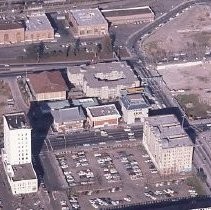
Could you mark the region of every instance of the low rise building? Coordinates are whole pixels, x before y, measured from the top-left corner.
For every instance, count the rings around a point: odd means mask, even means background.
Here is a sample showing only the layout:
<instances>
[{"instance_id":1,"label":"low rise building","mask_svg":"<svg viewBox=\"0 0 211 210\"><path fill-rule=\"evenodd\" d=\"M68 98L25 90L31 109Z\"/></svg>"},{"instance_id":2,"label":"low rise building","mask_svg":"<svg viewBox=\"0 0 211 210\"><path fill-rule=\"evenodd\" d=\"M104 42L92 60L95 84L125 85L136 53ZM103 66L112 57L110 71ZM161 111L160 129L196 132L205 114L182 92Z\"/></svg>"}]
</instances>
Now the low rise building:
<instances>
[{"instance_id":1,"label":"low rise building","mask_svg":"<svg viewBox=\"0 0 211 210\"><path fill-rule=\"evenodd\" d=\"M173 115L162 115L156 116L146 118L144 124L143 140L143 144L154 164L161 175L166 175L175 174L183 172L190 172L192 169L193 147L191 140L180 124L177 118Z\"/></svg>"},{"instance_id":2,"label":"low rise building","mask_svg":"<svg viewBox=\"0 0 211 210\"><path fill-rule=\"evenodd\" d=\"M116 9L102 10L102 12L104 16L108 21L114 25L123 24L125 24L137 22L150 22L154 21L155 16L153 12L149 6L144 6L144 7L126 8Z\"/></svg>"},{"instance_id":3,"label":"low rise building","mask_svg":"<svg viewBox=\"0 0 211 210\"><path fill-rule=\"evenodd\" d=\"M113 62L111 63L99 63L87 66L78 66L70 67L67 73L70 82L79 88L83 90L83 91L87 97L97 97L103 99L107 99L119 97L121 95L120 92L122 89L136 87L140 87L140 82L134 73L130 66L128 66L126 62Z\"/></svg>"},{"instance_id":4,"label":"low rise building","mask_svg":"<svg viewBox=\"0 0 211 210\"><path fill-rule=\"evenodd\" d=\"M40 102L40 109L43 114L48 114L52 112L50 111L56 110L68 108L70 108L70 102L67 100L60 100L58 101L46 101Z\"/></svg>"},{"instance_id":5,"label":"low rise building","mask_svg":"<svg viewBox=\"0 0 211 210\"><path fill-rule=\"evenodd\" d=\"M72 104L75 106L80 106L84 108L85 109L88 107L96 106L100 104L99 103L97 99L95 98L81 98L77 99L73 99L72 101Z\"/></svg>"},{"instance_id":6,"label":"low rise building","mask_svg":"<svg viewBox=\"0 0 211 210\"><path fill-rule=\"evenodd\" d=\"M0 22L0 44L12 44L24 42L24 27L21 23L13 22Z\"/></svg>"},{"instance_id":7,"label":"low rise building","mask_svg":"<svg viewBox=\"0 0 211 210\"><path fill-rule=\"evenodd\" d=\"M108 24L107 22L101 13L99 9L95 8L96 9L85 9L75 10L71 10L67 18L70 23L70 24L72 27L73 33L75 37L82 38L101 37L107 35L108 33Z\"/></svg>"},{"instance_id":8,"label":"low rise building","mask_svg":"<svg viewBox=\"0 0 211 210\"><path fill-rule=\"evenodd\" d=\"M58 71L44 71L40 73L30 74L29 74L26 80L27 85L27 89L30 91L31 95L31 100L36 101L60 100L64 100L66 99L67 91L68 89L64 80L60 72Z\"/></svg>"},{"instance_id":9,"label":"low rise building","mask_svg":"<svg viewBox=\"0 0 211 210\"><path fill-rule=\"evenodd\" d=\"M128 124L136 123L135 122L135 120L139 120L144 123L144 119L149 116L148 115L150 104L148 98L143 94L145 93L129 93L125 90L126 91L122 91L122 96L121 96L119 101L120 103L124 121Z\"/></svg>"},{"instance_id":10,"label":"low rise building","mask_svg":"<svg viewBox=\"0 0 211 210\"><path fill-rule=\"evenodd\" d=\"M32 42L36 42L52 40L54 39L54 30L50 22L45 14L43 14L39 15L29 16L27 20L25 22L26 27L25 30L25 41Z\"/></svg>"},{"instance_id":11,"label":"low rise building","mask_svg":"<svg viewBox=\"0 0 211 210\"><path fill-rule=\"evenodd\" d=\"M108 104L110 105L105 105L90 107L86 108L87 114L87 120L90 126L95 128L99 128L107 126L117 126L119 122L119 119L121 116L118 111L115 105L113 104Z\"/></svg>"},{"instance_id":12,"label":"low rise building","mask_svg":"<svg viewBox=\"0 0 211 210\"><path fill-rule=\"evenodd\" d=\"M70 107L72 108L68 108L56 110L52 110L51 114L52 114L54 120L53 121L53 125L56 131L59 132L69 132L81 129L85 128L84 127L84 123L86 119L86 118L81 107Z\"/></svg>"},{"instance_id":13,"label":"low rise building","mask_svg":"<svg viewBox=\"0 0 211 210\"><path fill-rule=\"evenodd\" d=\"M24 194L37 192L38 188L38 182L35 171L34 171L31 159L31 129L27 122L25 114L22 112L18 112L20 113L15 113L7 114L3 116L4 128L4 147L2 150L2 159L5 172L13 194Z\"/></svg>"}]
</instances>

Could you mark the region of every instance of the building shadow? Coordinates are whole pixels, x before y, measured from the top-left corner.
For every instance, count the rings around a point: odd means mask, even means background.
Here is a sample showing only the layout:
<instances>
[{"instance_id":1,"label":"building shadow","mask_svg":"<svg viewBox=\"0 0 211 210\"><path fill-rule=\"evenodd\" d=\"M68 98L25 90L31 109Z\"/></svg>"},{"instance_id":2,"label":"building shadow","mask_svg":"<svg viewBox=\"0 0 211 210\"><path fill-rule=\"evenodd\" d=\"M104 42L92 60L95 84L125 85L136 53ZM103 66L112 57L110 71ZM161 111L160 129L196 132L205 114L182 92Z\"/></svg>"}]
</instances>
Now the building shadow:
<instances>
[{"instance_id":1,"label":"building shadow","mask_svg":"<svg viewBox=\"0 0 211 210\"><path fill-rule=\"evenodd\" d=\"M47 136L53 120L51 115L47 115L43 114L42 113L40 109L39 104L38 102L31 102L30 108L28 114L27 114L32 130L32 161L35 171L40 182L44 175L44 171L41 164L39 156L41 151L45 149L46 145L45 144L45 140Z\"/></svg>"}]
</instances>

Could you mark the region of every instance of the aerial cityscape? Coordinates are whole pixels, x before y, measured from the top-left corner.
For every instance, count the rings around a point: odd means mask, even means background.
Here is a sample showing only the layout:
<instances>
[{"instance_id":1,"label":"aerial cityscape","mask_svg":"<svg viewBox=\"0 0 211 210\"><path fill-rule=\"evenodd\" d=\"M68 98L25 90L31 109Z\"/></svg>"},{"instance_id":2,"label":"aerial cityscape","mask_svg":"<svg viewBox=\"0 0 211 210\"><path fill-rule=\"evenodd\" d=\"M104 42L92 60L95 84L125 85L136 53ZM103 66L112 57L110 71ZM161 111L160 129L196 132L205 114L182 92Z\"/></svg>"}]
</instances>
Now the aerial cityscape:
<instances>
[{"instance_id":1,"label":"aerial cityscape","mask_svg":"<svg viewBox=\"0 0 211 210\"><path fill-rule=\"evenodd\" d=\"M2 0L0 4L0 145L1 152L0 171L0 210L91 210L95 209L112 210L182 210L211 209L211 71L211 0L205 0Z\"/></svg>"}]
</instances>

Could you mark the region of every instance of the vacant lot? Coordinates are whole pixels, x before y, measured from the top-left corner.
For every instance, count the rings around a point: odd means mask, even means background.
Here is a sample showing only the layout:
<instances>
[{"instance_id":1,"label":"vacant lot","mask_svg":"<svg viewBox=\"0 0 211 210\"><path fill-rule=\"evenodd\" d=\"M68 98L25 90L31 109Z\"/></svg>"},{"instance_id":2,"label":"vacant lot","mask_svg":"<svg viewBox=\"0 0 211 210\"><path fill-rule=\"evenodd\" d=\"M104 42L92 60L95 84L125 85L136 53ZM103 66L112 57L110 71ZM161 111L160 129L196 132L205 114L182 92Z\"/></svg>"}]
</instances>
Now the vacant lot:
<instances>
[{"instance_id":1,"label":"vacant lot","mask_svg":"<svg viewBox=\"0 0 211 210\"><path fill-rule=\"evenodd\" d=\"M178 14L175 18L171 20L163 26L158 28L150 37L145 40L143 44L144 48L148 54L154 55L154 56L162 54L163 57L167 57L167 56L182 52L193 56L199 54L203 53L211 47L211 15L210 17L211 11L211 6L198 5L184 11L182 14Z\"/></svg>"},{"instance_id":2,"label":"vacant lot","mask_svg":"<svg viewBox=\"0 0 211 210\"><path fill-rule=\"evenodd\" d=\"M209 116L211 111L211 70L210 72L211 64L209 63L203 63L199 64L195 64L190 66L174 65L167 65L163 68L158 70L159 74L163 76L163 79L166 83L168 87L171 91L176 97L181 105L183 106L186 111L188 115L194 118L200 118L200 117L204 118Z\"/></svg>"}]
</instances>

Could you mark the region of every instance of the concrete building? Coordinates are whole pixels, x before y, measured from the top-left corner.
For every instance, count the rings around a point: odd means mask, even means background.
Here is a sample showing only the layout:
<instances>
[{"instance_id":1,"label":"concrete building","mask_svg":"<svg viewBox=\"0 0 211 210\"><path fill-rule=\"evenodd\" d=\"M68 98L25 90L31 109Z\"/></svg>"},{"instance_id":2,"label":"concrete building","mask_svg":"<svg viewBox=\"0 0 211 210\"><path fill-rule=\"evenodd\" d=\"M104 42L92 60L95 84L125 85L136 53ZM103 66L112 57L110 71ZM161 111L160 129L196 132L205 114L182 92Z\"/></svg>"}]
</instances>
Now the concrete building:
<instances>
[{"instance_id":1,"label":"concrete building","mask_svg":"<svg viewBox=\"0 0 211 210\"><path fill-rule=\"evenodd\" d=\"M81 107L72 107L70 108L61 109L57 110L53 110L51 113L53 117L54 121L53 125L57 132L66 132L73 131L81 129L83 129L86 118Z\"/></svg>"},{"instance_id":2,"label":"concrete building","mask_svg":"<svg viewBox=\"0 0 211 210\"><path fill-rule=\"evenodd\" d=\"M108 104L110 105L105 105L90 107L86 108L87 114L87 120L90 126L95 128L99 128L107 126L116 126L118 125L118 121L121 116L118 111L115 105L113 104Z\"/></svg>"},{"instance_id":3,"label":"concrete building","mask_svg":"<svg viewBox=\"0 0 211 210\"><path fill-rule=\"evenodd\" d=\"M37 101L58 100L64 100L66 99L67 91L68 89L64 80L60 72L58 71L44 71L40 73L30 74L29 74L26 80L27 85L27 89L30 91L31 95L31 100Z\"/></svg>"},{"instance_id":4,"label":"concrete building","mask_svg":"<svg viewBox=\"0 0 211 210\"><path fill-rule=\"evenodd\" d=\"M95 8L96 9L85 9L75 10L71 10L68 17L67 18L70 23L71 27L72 25L73 35L76 37L81 38L85 38L100 37L104 36L108 34L108 24L107 22L101 13L99 9Z\"/></svg>"},{"instance_id":5,"label":"concrete building","mask_svg":"<svg viewBox=\"0 0 211 210\"><path fill-rule=\"evenodd\" d=\"M144 6L144 7L126 8L116 9L106 10L102 10L102 12L104 16L108 21L114 25L123 24L125 24L137 22L150 22L154 21L155 16L153 12L149 6Z\"/></svg>"},{"instance_id":6,"label":"concrete building","mask_svg":"<svg viewBox=\"0 0 211 210\"><path fill-rule=\"evenodd\" d=\"M140 82L134 73L130 66L128 66L126 62L113 62L111 63L99 63L87 66L79 66L69 67L67 74L69 81L79 88L84 92L87 97L98 97L102 99L116 98L120 96L120 90L127 88L138 87L140 86Z\"/></svg>"},{"instance_id":7,"label":"concrete building","mask_svg":"<svg viewBox=\"0 0 211 210\"><path fill-rule=\"evenodd\" d=\"M184 130L181 126L177 118L173 115L162 115L156 116L146 118L144 123L143 144L148 153L160 174L165 175L175 174L183 172L190 172L192 169L193 147L191 140Z\"/></svg>"},{"instance_id":8,"label":"concrete building","mask_svg":"<svg viewBox=\"0 0 211 210\"><path fill-rule=\"evenodd\" d=\"M3 116L4 130L4 147L2 150L2 159L5 171L13 194L21 194L37 192L38 188L38 183L36 175L31 162L31 129L27 123L25 115L22 111L21 113L16 113L8 114Z\"/></svg>"},{"instance_id":9,"label":"concrete building","mask_svg":"<svg viewBox=\"0 0 211 210\"><path fill-rule=\"evenodd\" d=\"M21 23L13 22L0 22L0 44L12 44L24 42L24 27Z\"/></svg>"},{"instance_id":10,"label":"concrete building","mask_svg":"<svg viewBox=\"0 0 211 210\"><path fill-rule=\"evenodd\" d=\"M36 42L53 40L54 38L54 30L50 22L45 14L43 14L39 15L29 16L28 18L25 22L26 27L25 30L25 41L32 42Z\"/></svg>"},{"instance_id":11,"label":"concrete building","mask_svg":"<svg viewBox=\"0 0 211 210\"><path fill-rule=\"evenodd\" d=\"M123 91L122 92L122 96L121 96L119 101L121 106L121 109L123 114L123 118L126 123L129 124L135 123L135 120L139 120L144 123L144 119L149 116L148 115L150 104L148 98L143 94L145 93L129 93L125 90Z\"/></svg>"}]
</instances>

